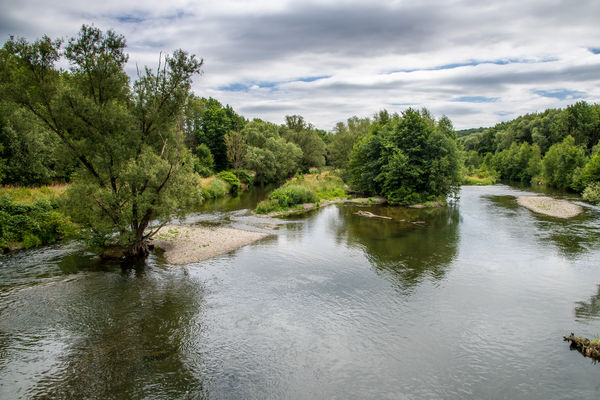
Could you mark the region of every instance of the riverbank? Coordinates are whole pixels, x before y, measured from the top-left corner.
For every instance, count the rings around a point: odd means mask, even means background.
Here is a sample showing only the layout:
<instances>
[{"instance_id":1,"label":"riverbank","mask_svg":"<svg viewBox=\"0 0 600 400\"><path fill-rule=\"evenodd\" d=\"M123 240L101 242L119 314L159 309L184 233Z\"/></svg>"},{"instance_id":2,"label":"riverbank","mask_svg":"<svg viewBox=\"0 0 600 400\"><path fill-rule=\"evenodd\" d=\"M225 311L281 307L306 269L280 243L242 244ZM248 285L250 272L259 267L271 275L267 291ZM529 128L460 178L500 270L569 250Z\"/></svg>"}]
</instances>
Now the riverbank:
<instances>
[{"instance_id":1,"label":"riverbank","mask_svg":"<svg viewBox=\"0 0 600 400\"><path fill-rule=\"evenodd\" d=\"M581 206L569 202L565 200L559 200L544 196L519 196L517 199L518 204L534 212L558 218L566 219L574 217L580 214L583 210Z\"/></svg>"},{"instance_id":2,"label":"riverbank","mask_svg":"<svg viewBox=\"0 0 600 400\"><path fill-rule=\"evenodd\" d=\"M329 200L321 200L317 203L305 203L297 205L296 208L279 211L273 211L266 214L262 214L254 213L259 217L269 218L276 217L283 217L293 215L302 214L317 209L323 208L335 204L350 203L362 205L379 205L388 203L386 198L378 196L365 198L344 199L344 198Z\"/></svg>"},{"instance_id":3,"label":"riverbank","mask_svg":"<svg viewBox=\"0 0 600 400\"><path fill-rule=\"evenodd\" d=\"M232 251L250 244L269 236L267 233L247 231L238 229L219 227L210 227L175 225L169 225L161 228L152 241L152 244L164 250L164 257L169 264L182 265L201 261Z\"/></svg>"}]
</instances>

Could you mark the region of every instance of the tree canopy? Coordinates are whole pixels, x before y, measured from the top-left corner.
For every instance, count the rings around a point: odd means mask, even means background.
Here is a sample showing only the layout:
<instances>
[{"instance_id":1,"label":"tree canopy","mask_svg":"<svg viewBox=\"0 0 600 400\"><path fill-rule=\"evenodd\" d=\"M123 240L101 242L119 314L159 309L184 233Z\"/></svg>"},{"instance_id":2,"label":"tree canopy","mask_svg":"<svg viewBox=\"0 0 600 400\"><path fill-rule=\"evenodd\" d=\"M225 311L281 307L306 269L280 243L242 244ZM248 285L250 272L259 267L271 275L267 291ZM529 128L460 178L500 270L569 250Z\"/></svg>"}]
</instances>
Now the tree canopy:
<instances>
[{"instance_id":1,"label":"tree canopy","mask_svg":"<svg viewBox=\"0 0 600 400\"><path fill-rule=\"evenodd\" d=\"M375 194L386 196L391 204L412 204L425 201L435 200L457 192L460 181L461 158L455 139L455 134L448 120L444 118L437 122L432 118L427 110L408 109L401 116L396 114L391 116L386 112L382 112L371 133L358 140L353 149L348 166L351 184L361 190Z\"/></svg>"},{"instance_id":2,"label":"tree canopy","mask_svg":"<svg viewBox=\"0 0 600 400\"><path fill-rule=\"evenodd\" d=\"M194 175L181 131L175 128L189 96L192 77L200 72L203 61L181 50L160 59L156 71L146 67L132 84L124 70L127 59L125 38L111 30L103 32L96 27L83 25L77 37L70 38L63 49L63 42L46 37L31 43L21 38L13 38L5 43L0 58L1 96L26 110L59 138L62 146L78 159L80 166L68 195L73 213L98 237L107 237L117 231L120 242L128 246L130 255L144 255L148 252L146 243L156 230L147 230L151 221L163 223L186 202L192 201L200 195L194 188ZM56 65L63 57L70 64L68 70L61 70Z\"/></svg>"}]
</instances>

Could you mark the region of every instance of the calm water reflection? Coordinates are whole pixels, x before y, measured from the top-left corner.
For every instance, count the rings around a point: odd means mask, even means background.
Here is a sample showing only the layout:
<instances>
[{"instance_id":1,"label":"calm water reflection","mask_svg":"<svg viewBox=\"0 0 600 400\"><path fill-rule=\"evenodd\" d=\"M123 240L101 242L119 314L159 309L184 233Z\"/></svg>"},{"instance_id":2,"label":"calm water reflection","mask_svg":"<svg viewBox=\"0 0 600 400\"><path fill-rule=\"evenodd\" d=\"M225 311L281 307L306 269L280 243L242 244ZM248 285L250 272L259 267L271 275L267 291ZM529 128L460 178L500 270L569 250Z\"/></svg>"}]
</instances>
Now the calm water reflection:
<instances>
[{"instance_id":1,"label":"calm water reflection","mask_svg":"<svg viewBox=\"0 0 600 400\"><path fill-rule=\"evenodd\" d=\"M600 333L600 257L598 208L590 207L575 221L563 221L539 216L517 206L514 196L524 192L504 186L463 188L458 205L433 211L371 206L371 213L392 216L392 221L360 217L354 213L361 207L346 205L328 207L301 218L275 221L257 219L240 210L259 200L246 198L222 207L214 204L188 217L188 222L226 224L260 229L269 224L274 235L251 246L201 263L178 267L165 265L159 254L152 255L147 269L141 274L124 273L118 265L104 265L74 245L49 247L0 257L0 398L195 399L435 398L596 399L600 397L599 367L571 350L560 339L570 332L590 336Z\"/></svg>"}]
</instances>

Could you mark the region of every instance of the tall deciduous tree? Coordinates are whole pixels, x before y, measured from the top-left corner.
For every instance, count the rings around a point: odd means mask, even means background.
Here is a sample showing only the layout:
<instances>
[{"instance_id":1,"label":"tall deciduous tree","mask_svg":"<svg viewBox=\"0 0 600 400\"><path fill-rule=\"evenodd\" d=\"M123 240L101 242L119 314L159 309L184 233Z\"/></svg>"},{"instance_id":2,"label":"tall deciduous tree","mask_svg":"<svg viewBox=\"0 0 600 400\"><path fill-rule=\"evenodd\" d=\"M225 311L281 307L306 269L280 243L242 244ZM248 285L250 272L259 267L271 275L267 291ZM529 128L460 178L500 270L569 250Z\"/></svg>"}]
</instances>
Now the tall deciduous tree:
<instances>
[{"instance_id":1,"label":"tall deciduous tree","mask_svg":"<svg viewBox=\"0 0 600 400\"><path fill-rule=\"evenodd\" d=\"M12 39L5 44L0 58L1 94L27 110L59 137L65 147L77 157L81 167L68 194L74 216L94 233L107 236L116 232L121 243L127 245L129 256L142 256L148 254L147 241L157 230L148 228L151 221L165 222L187 202L200 199L200 192L194 192L195 178L183 142L183 134L176 129L177 118L181 115L189 95L192 77L200 71L203 62L181 50L160 59L156 72L146 68L132 85L123 69L129 57L125 52L126 43L124 37L111 31L103 32L97 28L83 25L78 36L69 40L63 51L61 41L45 37L30 44L24 39ZM64 56L71 65L65 72L54 65Z\"/></svg>"}]
</instances>

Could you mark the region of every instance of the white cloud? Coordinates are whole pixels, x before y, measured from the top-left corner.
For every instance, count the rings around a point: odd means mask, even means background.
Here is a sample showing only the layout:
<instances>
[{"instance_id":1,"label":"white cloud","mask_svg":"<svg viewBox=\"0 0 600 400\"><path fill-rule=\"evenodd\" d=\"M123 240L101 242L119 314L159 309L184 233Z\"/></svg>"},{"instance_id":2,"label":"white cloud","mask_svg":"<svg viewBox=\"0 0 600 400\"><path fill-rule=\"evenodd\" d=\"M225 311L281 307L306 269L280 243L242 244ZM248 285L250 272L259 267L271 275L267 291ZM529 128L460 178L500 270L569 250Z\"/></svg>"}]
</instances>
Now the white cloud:
<instances>
[{"instance_id":1,"label":"white cloud","mask_svg":"<svg viewBox=\"0 0 600 400\"><path fill-rule=\"evenodd\" d=\"M396 1L380 4L355 1L170 1L152 1L129 3L113 0L100 2L80 1L47 2L24 0L18 3L4 4L0 24L0 34L7 38L10 33L34 39L44 34L66 37L74 35L83 23L92 23L103 29L111 28L126 36L131 56L128 71L133 74L137 65L156 64L159 53L182 48L205 58L204 74L195 81L194 90L199 96L211 96L231 105L248 118L258 117L280 123L286 114L300 114L318 127L330 130L336 122L354 115L368 116L383 108L399 112L408 106L427 107L437 116L447 114L458 128L488 126L505 119L551 107L561 107L580 99L592 102L600 101L600 71L600 56L587 49L600 47L600 32L597 28L600 1L526 1L482 2L473 0L439 1ZM246 89L235 91L222 89L231 86Z\"/></svg>"}]
</instances>

